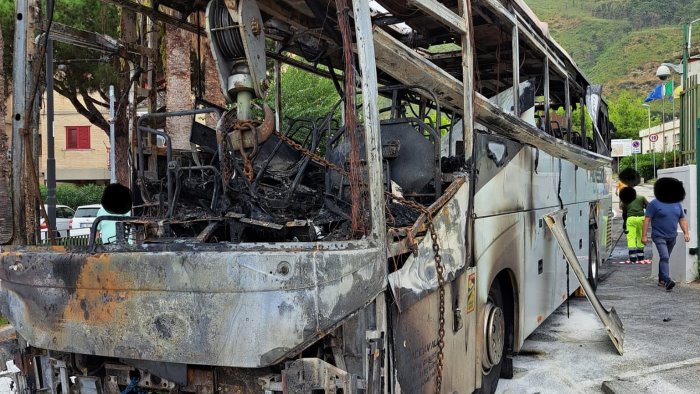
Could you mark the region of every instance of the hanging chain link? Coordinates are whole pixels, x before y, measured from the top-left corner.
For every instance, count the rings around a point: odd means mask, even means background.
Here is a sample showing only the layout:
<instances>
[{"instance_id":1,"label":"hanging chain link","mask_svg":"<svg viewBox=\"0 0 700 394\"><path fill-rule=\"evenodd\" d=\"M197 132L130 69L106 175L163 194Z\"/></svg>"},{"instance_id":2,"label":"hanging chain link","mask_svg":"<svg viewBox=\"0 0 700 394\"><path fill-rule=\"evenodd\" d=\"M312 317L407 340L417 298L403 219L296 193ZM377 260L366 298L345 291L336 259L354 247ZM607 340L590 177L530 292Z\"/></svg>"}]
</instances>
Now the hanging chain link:
<instances>
[{"instance_id":1,"label":"hanging chain link","mask_svg":"<svg viewBox=\"0 0 700 394\"><path fill-rule=\"evenodd\" d=\"M235 133L239 152L243 161L243 174L250 183L254 179L253 160L258 152L258 138L257 131L261 124L259 120L241 120L231 116L224 119L221 129L228 131L229 136ZM248 152L245 150L251 148L244 146L246 139L243 133L250 133L252 144L252 151ZM224 179L230 179L230 169L225 164L224 171Z\"/></svg>"},{"instance_id":2,"label":"hanging chain link","mask_svg":"<svg viewBox=\"0 0 700 394\"><path fill-rule=\"evenodd\" d=\"M434 259L438 283L439 305L439 317L437 367L436 384L436 393L441 394L444 365L444 349L445 345L444 341L445 331L445 291L444 287L445 283L443 273L444 273L436 229L433 222L433 218L431 212L424 206L418 202L400 197L388 192L384 192L387 197L399 203L415 210L426 216L426 222L431 235L432 247L434 254ZM289 146L322 165L344 176L349 176L348 172L317 154L305 148L297 142L275 130L274 134Z\"/></svg>"},{"instance_id":3,"label":"hanging chain link","mask_svg":"<svg viewBox=\"0 0 700 394\"><path fill-rule=\"evenodd\" d=\"M426 207L415 201L410 200L385 192L386 196L404 205L414 209L426 216L426 222L430 233L438 283L439 305L439 310L438 323L439 321L438 336L437 371L435 384L436 388L435 392L439 394L441 393L444 365L444 349L445 345L444 341L445 331L445 291L444 287L445 283L443 273L444 273L436 229L434 225L432 214Z\"/></svg>"},{"instance_id":4,"label":"hanging chain link","mask_svg":"<svg viewBox=\"0 0 700 394\"><path fill-rule=\"evenodd\" d=\"M277 137L288 145L302 154L317 162L325 167L335 171L340 174L347 177L350 174L347 171L335 164L329 161L323 157L315 153L304 147L300 144L276 130L272 131Z\"/></svg>"}]
</instances>

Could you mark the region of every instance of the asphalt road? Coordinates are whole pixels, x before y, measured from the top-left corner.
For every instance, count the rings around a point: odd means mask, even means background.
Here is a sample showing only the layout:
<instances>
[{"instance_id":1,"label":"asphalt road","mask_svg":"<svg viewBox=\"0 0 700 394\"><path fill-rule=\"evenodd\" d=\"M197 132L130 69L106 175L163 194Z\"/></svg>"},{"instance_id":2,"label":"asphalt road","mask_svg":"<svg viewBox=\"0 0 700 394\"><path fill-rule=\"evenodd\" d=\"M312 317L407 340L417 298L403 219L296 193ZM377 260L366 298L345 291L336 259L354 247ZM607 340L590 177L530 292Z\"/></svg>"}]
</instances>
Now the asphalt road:
<instances>
[{"instance_id":1,"label":"asphalt road","mask_svg":"<svg viewBox=\"0 0 700 394\"><path fill-rule=\"evenodd\" d=\"M700 393L700 285L695 283L687 285L679 283L671 293L657 286L657 279L651 276L651 265L618 264L627 258L626 241L622 239L614 250L611 258L601 269L601 280L597 293L605 308L614 307L624 325L625 332L624 355L618 355L604 328L585 297L575 297L570 300L570 318L565 303L527 339L521 352L514 359L514 379L500 381L497 393ZM613 235L616 240L621 230L621 218L614 219ZM643 187L640 193L651 194L651 187ZM646 248L647 258L651 258L651 245Z\"/></svg>"}]
</instances>

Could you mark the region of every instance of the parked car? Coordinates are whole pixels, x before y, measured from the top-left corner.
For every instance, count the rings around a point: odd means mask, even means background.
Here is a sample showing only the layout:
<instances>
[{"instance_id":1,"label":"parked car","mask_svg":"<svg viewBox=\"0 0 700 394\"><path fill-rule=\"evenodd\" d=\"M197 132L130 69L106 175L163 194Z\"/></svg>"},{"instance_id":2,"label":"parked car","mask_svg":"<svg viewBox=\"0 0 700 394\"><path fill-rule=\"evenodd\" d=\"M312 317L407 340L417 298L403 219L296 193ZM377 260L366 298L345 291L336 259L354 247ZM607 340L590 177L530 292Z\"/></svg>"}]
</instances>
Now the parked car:
<instances>
[{"instance_id":1,"label":"parked car","mask_svg":"<svg viewBox=\"0 0 700 394\"><path fill-rule=\"evenodd\" d=\"M78 233L73 230L85 229L89 229L96 218L98 211L103 207L99 204L89 205L79 206L76 210L72 220L71 219L70 226L71 234L76 235Z\"/></svg>"},{"instance_id":2,"label":"parked car","mask_svg":"<svg viewBox=\"0 0 700 394\"><path fill-rule=\"evenodd\" d=\"M63 205L56 205L56 229L58 232L58 237L64 237L68 235L68 233L70 222L74 215L74 211L70 207ZM43 216L40 221L41 238L42 240L47 238L48 225L45 222ZM48 205L44 205L45 210L48 212Z\"/></svg>"}]
</instances>

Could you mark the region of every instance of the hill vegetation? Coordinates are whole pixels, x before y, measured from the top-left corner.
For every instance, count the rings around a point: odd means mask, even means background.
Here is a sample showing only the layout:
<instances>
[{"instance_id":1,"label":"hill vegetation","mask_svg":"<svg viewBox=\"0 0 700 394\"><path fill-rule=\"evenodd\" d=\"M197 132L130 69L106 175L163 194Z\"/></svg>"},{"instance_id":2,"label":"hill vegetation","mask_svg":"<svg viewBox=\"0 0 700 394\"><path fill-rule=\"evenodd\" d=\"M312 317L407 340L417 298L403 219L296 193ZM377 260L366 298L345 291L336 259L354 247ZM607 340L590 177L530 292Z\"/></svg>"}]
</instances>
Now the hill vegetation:
<instances>
[{"instance_id":1,"label":"hill vegetation","mask_svg":"<svg viewBox=\"0 0 700 394\"><path fill-rule=\"evenodd\" d=\"M655 0L525 0L541 20L549 24L550 35L562 45L593 82L604 85L604 94L610 106L610 116L618 131L618 138L637 138L639 130L647 127L648 118L647 109L641 106L643 99L660 82L655 75L656 68L663 62L679 63L682 56L682 24L700 17L700 0L666 0L662 2ZM660 101L651 102L651 124L659 124L662 114ZM666 104L666 121L671 120L670 105ZM697 31L693 35L693 42L700 42L700 35Z\"/></svg>"},{"instance_id":2,"label":"hill vegetation","mask_svg":"<svg viewBox=\"0 0 700 394\"><path fill-rule=\"evenodd\" d=\"M662 61L678 63L682 53L682 23L700 17L700 0L669 0L662 2L655 0L524 0L542 20L549 23L550 33L572 56L594 82L605 84L608 96L623 90L633 90L643 95L659 82L655 76L655 70Z\"/></svg>"}]
</instances>

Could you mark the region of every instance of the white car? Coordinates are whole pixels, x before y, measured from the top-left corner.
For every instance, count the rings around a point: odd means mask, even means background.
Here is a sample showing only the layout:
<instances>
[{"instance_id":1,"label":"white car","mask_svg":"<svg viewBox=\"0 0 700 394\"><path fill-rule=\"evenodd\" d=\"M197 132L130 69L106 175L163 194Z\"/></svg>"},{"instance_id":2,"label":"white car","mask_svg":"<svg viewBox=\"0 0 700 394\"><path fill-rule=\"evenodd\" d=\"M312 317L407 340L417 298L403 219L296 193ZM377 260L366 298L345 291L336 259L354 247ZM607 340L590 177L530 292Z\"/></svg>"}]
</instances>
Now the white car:
<instances>
[{"instance_id":1,"label":"white car","mask_svg":"<svg viewBox=\"0 0 700 394\"><path fill-rule=\"evenodd\" d=\"M71 219L73 218L74 212L70 207L63 205L56 205L56 229L58 232L58 237L63 237L67 236ZM47 225L42 217L40 221L41 238L42 240L47 238ZM48 214L48 205L44 205L45 210L46 210Z\"/></svg>"},{"instance_id":2,"label":"white car","mask_svg":"<svg viewBox=\"0 0 700 394\"><path fill-rule=\"evenodd\" d=\"M79 232L73 230L89 229L96 218L98 211L103 207L99 204L95 204L91 205L79 206L76 210L72 220L71 220L70 225L71 235L78 235Z\"/></svg>"}]
</instances>

